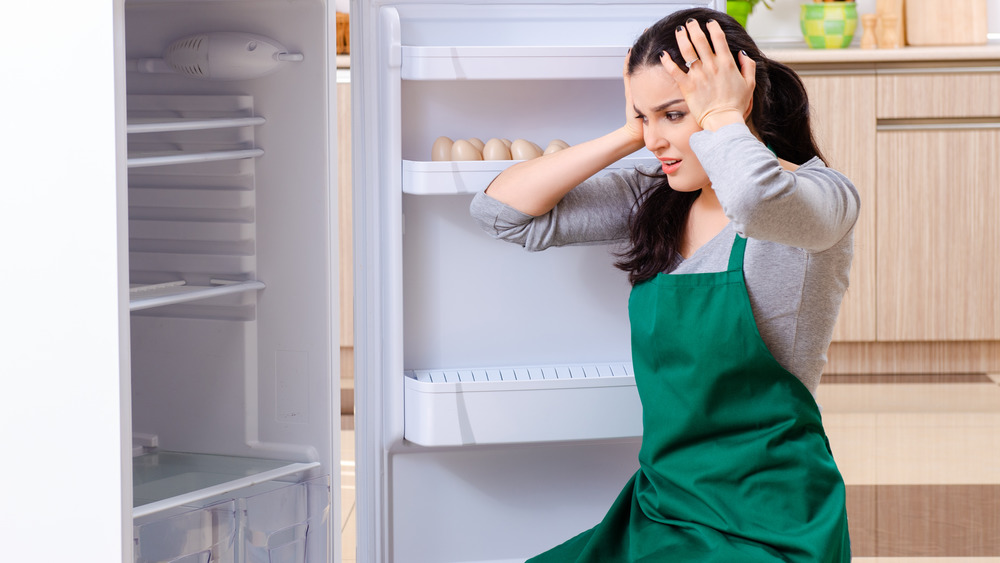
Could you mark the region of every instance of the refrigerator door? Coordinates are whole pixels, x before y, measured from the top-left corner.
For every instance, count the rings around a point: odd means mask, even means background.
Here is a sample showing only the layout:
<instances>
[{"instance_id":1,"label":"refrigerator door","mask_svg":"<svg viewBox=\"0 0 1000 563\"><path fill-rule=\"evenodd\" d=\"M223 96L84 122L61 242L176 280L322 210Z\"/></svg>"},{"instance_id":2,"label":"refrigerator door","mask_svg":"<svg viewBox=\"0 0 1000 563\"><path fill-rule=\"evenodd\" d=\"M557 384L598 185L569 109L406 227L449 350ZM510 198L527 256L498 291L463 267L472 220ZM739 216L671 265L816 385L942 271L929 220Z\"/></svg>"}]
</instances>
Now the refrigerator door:
<instances>
[{"instance_id":1,"label":"refrigerator door","mask_svg":"<svg viewBox=\"0 0 1000 563\"><path fill-rule=\"evenodd\" d=\"M368 468L359 475L359 559L390 561L517 561L562 541L597 522L636 467L641 413L631 374L626 276L613 267L614 246L566 247L535 254L491 239L476 227L467 210L472 197L513 161L432 160L432 146L440 136L455 140L522 139L543 148L556 139L574 145L621 126L621 70L626 51L643 29L672 11L693 6L721 7L721 2L547 2L543 3L447 2L354 2L351 21L361 39L353 51L355 231L357 332L356 342L359 466ZM614 165L630 168L653 160L643 150Z\"/></svg>"}]
</instances>

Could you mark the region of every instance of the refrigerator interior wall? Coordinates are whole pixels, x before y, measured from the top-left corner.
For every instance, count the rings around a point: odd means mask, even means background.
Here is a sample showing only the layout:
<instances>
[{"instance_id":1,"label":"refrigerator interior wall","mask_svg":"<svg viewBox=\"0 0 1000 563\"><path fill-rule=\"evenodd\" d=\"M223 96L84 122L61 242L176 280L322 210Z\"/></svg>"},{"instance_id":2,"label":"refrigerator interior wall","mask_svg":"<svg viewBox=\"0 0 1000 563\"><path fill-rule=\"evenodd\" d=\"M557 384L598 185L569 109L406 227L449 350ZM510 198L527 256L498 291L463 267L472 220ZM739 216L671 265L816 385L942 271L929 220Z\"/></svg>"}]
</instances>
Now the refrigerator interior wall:
<instances>
[{"instance_id":1,"label":"refrigerator interior wall","mask_svg":"<svg viewBox=\"0 0 1000 563\"><path fill-rule=\"evenodd\" d=\"M323 479L322 510L330 508L330 475L339 438L339 394L335 391L337 292L332 238L337 228L330 185L333 91L327 86L333 64L326 37L334 19L323 1L265 1L170 2L137 0L126 3L127 110L129 118L129 203L133 429L136 439L134 515L147 519L181 508L202 507L206 499L241 498L240 488L265 480ZM162 58L168 45L185 36L218 31L251 33L274 39L304 60L281 63L274 73L246 80L210 80L173 72L138 72L136 60ZM324 553L337 508L313 528Z\"/></svg>"},{"instance_id":2,"label":"refrigerator interior wall","mask_svg":"<svg viewBox=\"0 0 1000 563\"><path fill-rule=\"evenodd\" d=\"M380 110L366 123L355 146L364 146L377 136L378 161L364 161L366 178L380 178L357 186L361 222L359 253L386 278L378 296L359 299L358 317L373 323L357 342L362 365L377 366L381 387L359 381L359 390L380 392L388 481L381 492L390 511L382 547L391 561L517 561L554 545L597 523L635 469L641 413L629 366L628 285L625 274L612 267L614 246L578 246L531 253L483 234L468 213L471 197L511 162L431 162L430 151L435 137L526 139L543 146L556 137L575 144L619 127L623 114L621 69L628 47L643 29L669 12L698 4L555 2L546 4L438 3L395 2L363 16L363 30L377 35L377 53L363 59L377 64L359 70L378 73L354 90L376 87ZM613 167L630 168L652 159L642 151ZM367 525L367 491L359 489L359 525ZM436 517L425 517L431 505Z\"/></svg>"},{"instance_id":3,"label":"refrigerator interior wall","mask_svg":"<svg viewBox=\"0 0 1000 563\"><path fill-rule=\"evenodd\" d=\"M436 138L524 139L545 148L555 138L575 145L619 126L623 119L621 69L628 48L641 31L670 11L693 5L636 3L625 6L580 3L531 5L396 5L381 11L385 51L390 54L383 79L390 103L400 105L398 130L387 125L388 136L387 159L398 151L402 171L388 171L387 190L401 192L401 291L404 439L427 446L615 438L639 435L638 405L629 363L629 334L626 305L629 289L625 274L612 267L619 246L598 245L551 249L538 255L489 239L468 216L470 198L513 161L431 161L431 148ZM575 406L567 414L598 409L619 413L620 425L610 424L602 417L552 417L548 406L560 398ZM644 149L610 167L626 169L656 162ZM515 409L522 414L520 424L506 426L508 433L496 429L496 414Z\"/></svg>"}]
</instances>

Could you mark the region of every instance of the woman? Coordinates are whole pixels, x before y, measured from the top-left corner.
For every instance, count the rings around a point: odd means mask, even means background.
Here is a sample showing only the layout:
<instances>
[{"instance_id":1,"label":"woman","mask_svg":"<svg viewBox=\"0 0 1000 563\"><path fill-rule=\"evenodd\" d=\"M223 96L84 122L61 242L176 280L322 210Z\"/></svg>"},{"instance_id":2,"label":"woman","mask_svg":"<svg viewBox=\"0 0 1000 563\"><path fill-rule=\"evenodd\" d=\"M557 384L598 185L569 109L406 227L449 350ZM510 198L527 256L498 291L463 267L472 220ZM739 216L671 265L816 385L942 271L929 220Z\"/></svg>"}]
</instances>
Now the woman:
<instances>
[{"instance_id":1,"label":"woman","mask_svg":"<svg viewBox=\"0 0 1000 563\"><path fill-rule=\"evenodd\" d=\"M643 436L638 469L601 523L531 561L837 562L850 560L844 485L831 454L814 396L848 277L860 197L848 179L825 165L811 135L805 89L790 68L765 58L742 27L726 15L705 8L677 12L647 29L632 47L625 65L626 125L602 137L509 168L473 200L472 213L488 233L534 250L566 244L627 241L618 266L628 272L633 287L629 301L634 372L643 408ZM655 172L628 171L595 178L595 173L644 146L661 161Z\"/></svg>"}]
</instances>

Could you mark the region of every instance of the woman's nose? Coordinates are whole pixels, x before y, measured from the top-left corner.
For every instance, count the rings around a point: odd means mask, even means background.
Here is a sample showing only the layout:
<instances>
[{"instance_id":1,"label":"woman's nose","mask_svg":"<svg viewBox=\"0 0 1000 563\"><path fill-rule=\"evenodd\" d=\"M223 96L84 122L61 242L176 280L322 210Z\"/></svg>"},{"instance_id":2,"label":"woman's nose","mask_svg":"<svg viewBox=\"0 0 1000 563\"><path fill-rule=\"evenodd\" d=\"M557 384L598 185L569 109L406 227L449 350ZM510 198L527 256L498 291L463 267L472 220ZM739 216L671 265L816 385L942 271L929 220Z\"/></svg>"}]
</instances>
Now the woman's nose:
<instances>
[{"instance_id":1,"label":"woman's nose","mask_svg":"<svg viewBox=\"0 0 1000 563\"><path fill-rule=\"evenodd\" d=\"M669 144L665 137L656 125L654 125L650 122L644 126L644 141L647 149L654 151L657 149L666 148Z\"/></svg>"}]
</instances>

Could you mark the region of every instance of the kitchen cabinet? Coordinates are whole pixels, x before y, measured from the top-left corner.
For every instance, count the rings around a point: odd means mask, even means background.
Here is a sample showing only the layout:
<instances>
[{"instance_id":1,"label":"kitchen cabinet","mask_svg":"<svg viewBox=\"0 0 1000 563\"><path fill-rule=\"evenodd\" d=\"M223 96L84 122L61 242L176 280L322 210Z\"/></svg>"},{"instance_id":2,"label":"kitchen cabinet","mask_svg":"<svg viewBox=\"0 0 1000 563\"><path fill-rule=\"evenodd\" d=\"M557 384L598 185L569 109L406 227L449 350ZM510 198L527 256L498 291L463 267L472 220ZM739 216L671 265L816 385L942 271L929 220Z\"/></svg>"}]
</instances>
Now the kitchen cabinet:
<instances>
[{"instance_id":1,"label":"kitchen cabinet","mask_svg":"<svg viewBox=\"0 0 1000 563\"><path fill-rule=\"evenodd\" d=\"M878 341L955 341L1000 339L1000 214L1000 196L994 183L1000 176L1000 67L954 67L942 69L900 69L878 76L877 184L878 188Z\"/></svg>"},{"instance_id":2,"label":"kitchen cabinet","mask_svg":"<svg viewBox=\"0 0 1000 563\"><path fill-rule=\"evenodd\" d=\"M1000 232L1000 195L992 184L1000 175L1000 95L1000 68L993 60L975 63L872 63L847 66L803 65L797 68L810 94L818 142L832 166L844 172L856 183L862 198L862 210L855 236L855 255L851 282L833 339L840 342L939 342L1000 340Z\"/></svg>"},{"instance_id":3,"label":"kitchen cabinet","mask_svg":"<svg viewBox=\"0 0 1000 563\"><path fill-rule=\"evenodd\" d=\"M876 78L872 71L847 74L820 74L802 70L801 76L810 96L813 124L819 146L830 166L842 172L853 181L861 196L861 214L855 229L855 254L852 266L850 286L844 298L834 336L836 341L871 341L876 339L876 248L875 244L876 220L875 208L876 164L869 149L875 145L875 126Z\"/></svg>"}]
</instances>

